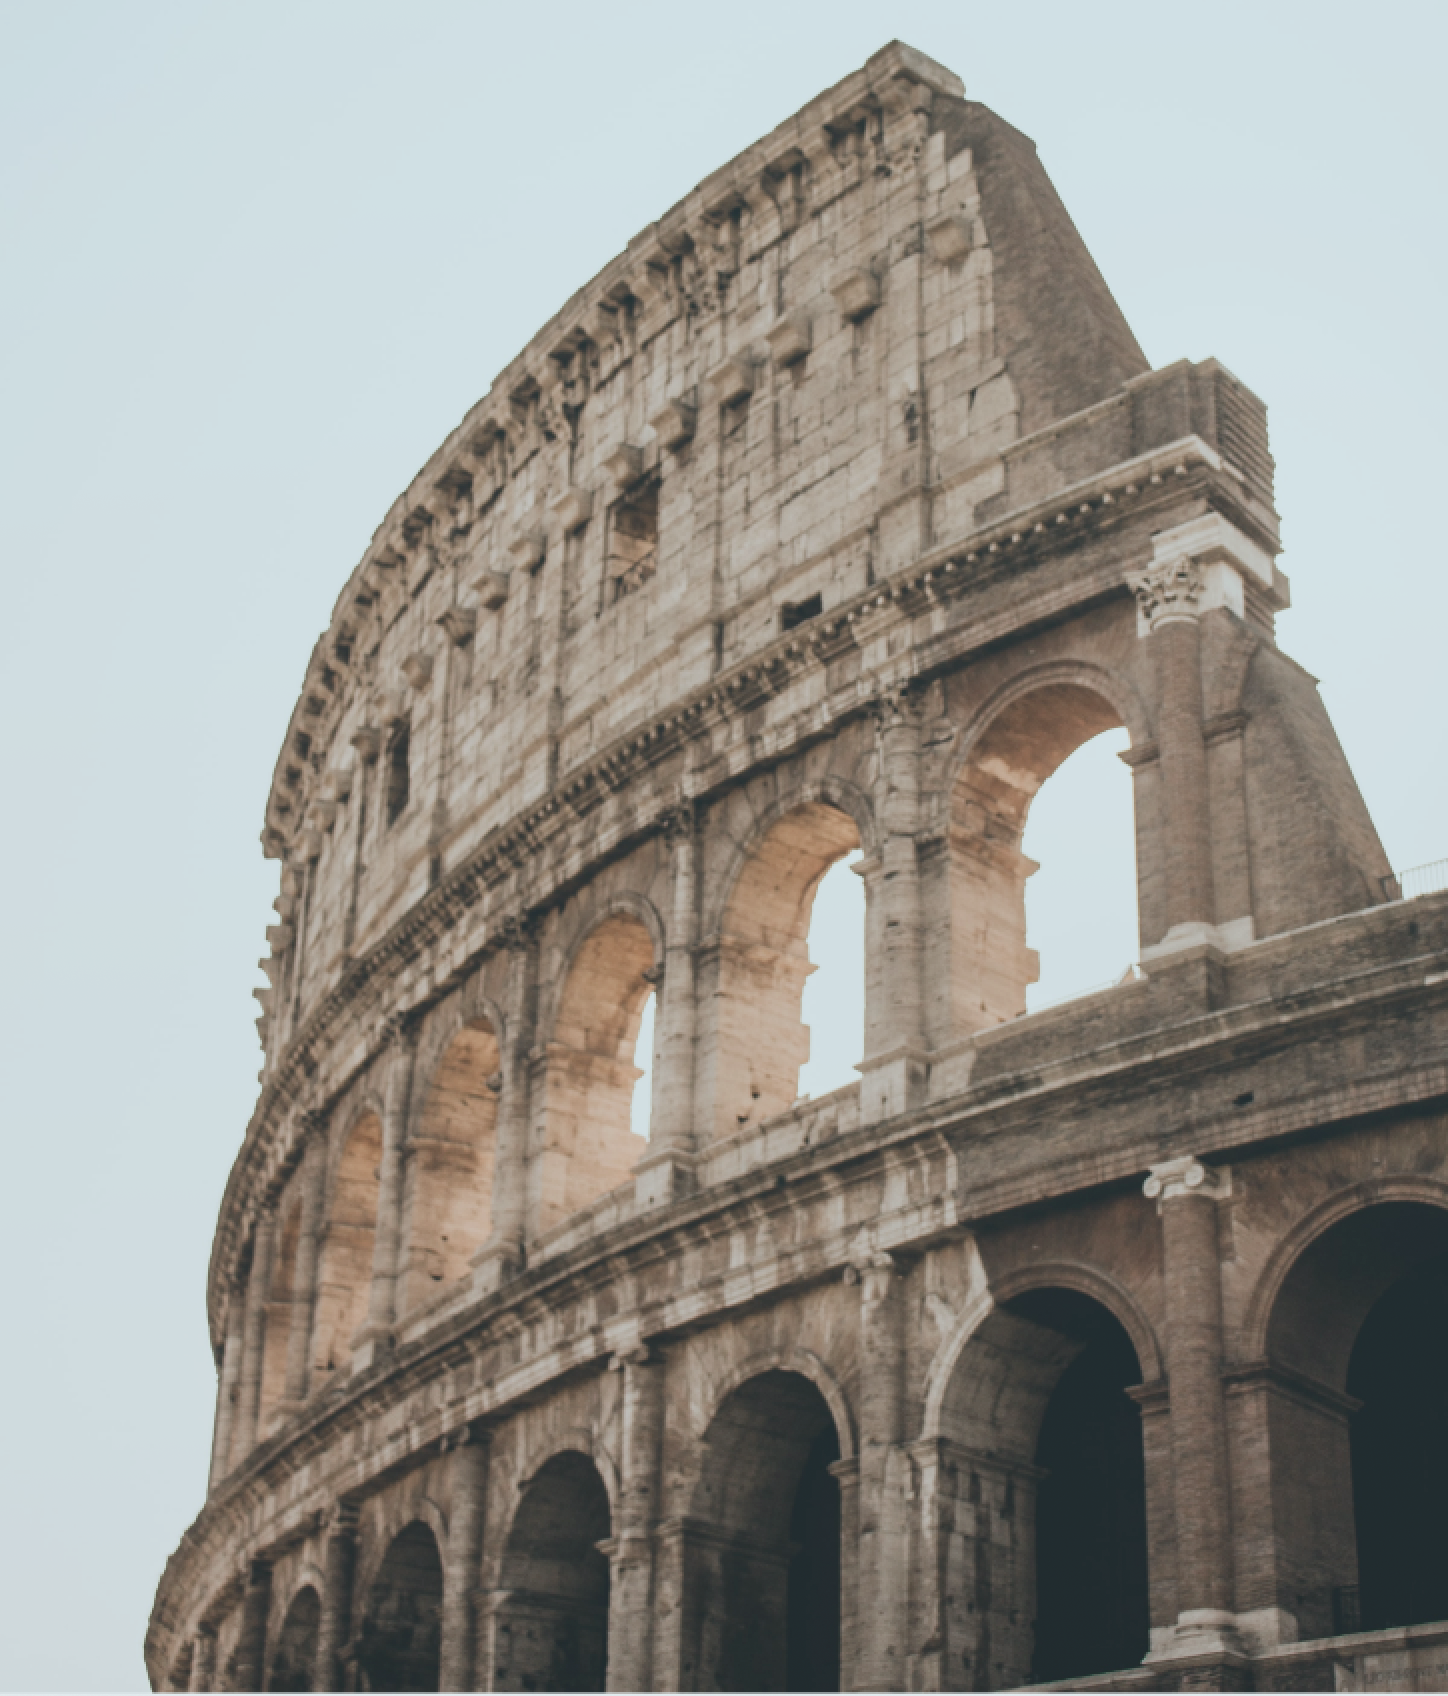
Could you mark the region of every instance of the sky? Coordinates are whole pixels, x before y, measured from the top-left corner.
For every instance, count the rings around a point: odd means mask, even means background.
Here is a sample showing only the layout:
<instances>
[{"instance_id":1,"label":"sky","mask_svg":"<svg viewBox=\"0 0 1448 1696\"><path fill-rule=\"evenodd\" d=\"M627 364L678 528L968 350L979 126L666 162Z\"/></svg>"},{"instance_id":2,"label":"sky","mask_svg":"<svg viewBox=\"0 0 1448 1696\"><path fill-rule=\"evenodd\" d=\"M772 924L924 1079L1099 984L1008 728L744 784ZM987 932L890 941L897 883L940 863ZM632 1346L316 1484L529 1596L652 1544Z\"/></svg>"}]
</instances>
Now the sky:
<instances>
[{"instance_id":1,"label":"sky","mask_svg":"<svg viewBox=\"0 0 1448 1696\"><path fill-rule=\"evenodd\" d=\"M141 1638L160 1567L202 1502L214 1384L204 1318L205 1267L220 1194L256 1094L255 985L277 874L257 844L269 778L310 649L352 567L395 495L507 361L574 290L695 183L897 35L961 73L969 90L1030 135L1153 364L1215 355L1268 401L1294 609L1279 621L1281 644L1316 675L1395 867L1448 857L1442 713L1447 581L1438 521L1448 387L1442 89L1448 10L1440 4L1127 4L734 0L726 9L635 2L507 6L487 0L184 0L0 0L0 483L4 497L5 886L11 890L4 976L6 1393L0 1403L0 1585L12 1623L0 1643L0 1689L144 1689ZM1110 748L1091 746L1043 792L1025 847L1044 867L1032 886L1032 941L1043 948L1042 1000L1118 976L1132 957L1128 783ZM822 970L806 1017L844 1029L857 1013L821 1000ZM827 928L845 940L855 920L846 895Z\"/></svg>"}]
</instances>

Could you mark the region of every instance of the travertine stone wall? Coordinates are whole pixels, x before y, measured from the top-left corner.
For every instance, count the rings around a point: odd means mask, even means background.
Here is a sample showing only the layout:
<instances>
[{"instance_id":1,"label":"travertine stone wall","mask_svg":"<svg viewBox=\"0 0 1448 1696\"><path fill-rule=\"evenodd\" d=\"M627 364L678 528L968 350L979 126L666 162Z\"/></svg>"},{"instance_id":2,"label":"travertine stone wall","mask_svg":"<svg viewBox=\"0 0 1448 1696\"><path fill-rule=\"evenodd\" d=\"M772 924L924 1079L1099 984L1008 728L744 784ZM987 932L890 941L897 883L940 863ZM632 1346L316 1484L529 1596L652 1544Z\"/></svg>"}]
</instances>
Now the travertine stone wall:
<instances>
[{"instance_id":1,"label":"travertine stone wall","mask_svg":"<svg viewBox=\"0 0 1448 1696\"><path fill-rule=\"evenodd\" d=\"M387 515L314 653L269 797L264 842L283 870L263 1005L263 1087L222 1204L207 1294L220 1380L209 1499L163 1576L146 1646L153 1682L200 1688L777 1688L806 1678L861 1688L991 1688L1096 1671L1121 1688L1331 1687L1333 1660L1388 1688L1439 1652L1432 1622L1364 1646L1353 1633L1352 1347L1378 1300L1444 1253L1448 902L1403 902L1311 679L1276 647L1275 613L1286 606L1263 405L1216 361L1150 370L1026 139L965 95L954 75L896 42L697 188L574 297L495 383ZM1022 828L1038 788L1087 739L1119 725L1130 735L1142 969L1114 988L1028 1017ZM810 905L824 872L855 849L866 896L866 1029L858 1083L815 1102L798 1098ZM1138 1458L1118 1497L1141 1522L1093 1626L1070 1614L1069 1465L1059 1434L1111 1375L1114 1441ZM647 998L657 997L649 1137L629 1128L634 1049Z\"/></svg>"}]
</instances>

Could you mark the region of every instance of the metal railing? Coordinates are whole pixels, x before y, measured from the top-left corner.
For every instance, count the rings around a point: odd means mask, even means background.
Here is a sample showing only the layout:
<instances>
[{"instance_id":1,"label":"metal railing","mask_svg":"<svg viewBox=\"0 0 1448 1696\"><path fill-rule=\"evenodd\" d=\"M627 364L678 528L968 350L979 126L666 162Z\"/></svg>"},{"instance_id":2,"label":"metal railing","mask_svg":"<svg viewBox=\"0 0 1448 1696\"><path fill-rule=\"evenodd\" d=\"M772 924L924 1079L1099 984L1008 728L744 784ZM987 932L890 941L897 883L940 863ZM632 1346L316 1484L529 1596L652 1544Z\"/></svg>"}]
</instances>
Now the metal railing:
<instances>
[{"instance_id":1,"label":"metal railing","mask_svg":"<svg viewBox=\"0 0 1448 1696\"><path fill-rule=\"evenodd\" d=\"M1409 900L1448 890L1448 858L1432 862L1389 875L1381 880L1384 893L1389 900Z\"/></svg>"}]
</instances>

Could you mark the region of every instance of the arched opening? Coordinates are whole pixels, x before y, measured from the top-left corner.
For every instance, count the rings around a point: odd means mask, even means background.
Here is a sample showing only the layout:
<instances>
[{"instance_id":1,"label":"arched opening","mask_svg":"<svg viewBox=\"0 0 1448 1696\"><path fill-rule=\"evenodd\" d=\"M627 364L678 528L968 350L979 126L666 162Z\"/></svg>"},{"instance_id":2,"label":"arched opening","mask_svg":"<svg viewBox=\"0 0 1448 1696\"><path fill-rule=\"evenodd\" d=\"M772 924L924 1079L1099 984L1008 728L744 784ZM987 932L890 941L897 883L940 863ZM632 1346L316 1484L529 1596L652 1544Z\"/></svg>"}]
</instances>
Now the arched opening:
<instances>
[{"instance_id":1,"label":"arched opening","mask_svg":"<svg viewBox=\"0 0 1448 1696\"><path fill-rule=\"evenodd\" d=\"M1064 1369L1045 1406L1034 1459L1041 1473L1036 1496L1036 1620L1031 1679L1043 1682L1117 1670L1141 1662L1149 1641L1144 1454L1139 1408L1126 1392L1142 1378L1136 1353L1124 1329L1102 1306L1074 1292L1053 1290L1029 1293L1013 1304L1015 1312L1079 1345L1080 1351Z\"/></svg>"},{"instance_id":2,"label":"arched opening","mask_svg":"<svg viewBox=\"0 0 1448 1696\"><path fill-rule=\"evenodd\" d=\"M315 1588L309 1585L299 1590L288 1607L271 1662L266 1688L274 1692L304 1692L312 1689L321 1611L320 1599Z\"/></svg>"},{"instance_id":3,"label":"arched opening","mask_svg":"<svg viewBox=\"0 0 1448 1696\"><path fill-rule=\"evenodd\" d=\"M278 1225L268 1282L257 1432L260 1439L266 1439L274 1422L273 1416L286 1394L287 1369L293 1313L294 1288L300 1225L300 1199L294 1193L283 1205Z\"/></svg>"},{"instance_id":4,"label":"arched opening","mask_svg":"<svg viewBox=\"0 0 1448 1696\"><path fill-rule=\"evenodd\" d=\"M1074 1290L1052 1288L1028 1292L993 1310L961 1353L943 1401L940 1430L951 1445L936 1487L949 1497L939 1551L941 1652L950 1688L1003 1689L1118 1670L1141 1662L1149 1645L1144 1454L1139 1412L1127 1390L1141 1381L1139 1358L1123 1326L1101 1303Z\"/></svg>"},{"instance_id":5,"label":"arched opening","mask_svg":"<svg viewBox=\"0 0 1448 1696\"><path fill-rule=\"evenodd\" d=\"M504 1690L559 1691L603 1691L606 1687L608 1610L610 1577L607 1555L598 1547L610 1538L611 1518L607 1490L590 1456L568 1450L551 1458L526 1486L506 1544L501 1569L501 1585L506 1597L495 1618L494 1689Z\"/></svg>"},{"instance_id":6,"label":"arched opening","mask_svg":"<svg viewBox=\"0 0 1448 1696\"><path fill-rule=\"evenodd\" d=\"M496 1119L501 1079L498 1041L490 1025L480 1019L459 1030L447 1046L431 1077L420 1118L409 1143L402 1226L405 1247L400 1284L399 1311L408 1312L430 1298L440 1287L467 1275L472 1257L490 1236Z\"/></svg>"},{"instance_id":7,"label":"arched opening","mask_svg":"<svg viewBox=\"0 0 1448 1696\"><path fill-rule=\"evenodd\" d=\"M840 1689L841 1557L840 1493L831 1465L840 1459L839 1437L827 1403L816 1386L800 1374L772 1369L736 1388L721 1406L707 1432L704 1463L684 1541L684 1671L692 1688L723 1690L836 1690Z\"/></svg>"},{"instance_id":8,"label":"arched opening","mask_svg":"<svg viewBox=\"0 0 1448 1696\"><path fill-rule=\"evenodd\" d=\"M865 888L855 869L861 858L858 848L835 861L820 881L810 909L806 948L812 969L801 991L801 1020L808 1032L809 1057L800 1070L797 1088L801 1097L819 1097L858 1080L857 1065L864 1051L865 1015Z\"/></svg>"},{"instance_id":9,"label":"arched opening","mask_svg":"<svg viewBox=\"0 0 1448 1696\"><path fill-rule=\"evenodd\" d=\"M629 1179L648 1142L630 1125L635 1085L641 1074L634 1058L644 1008L654 986L655 948L647 926L632 914L613 914L596 926L576 952L563 987L553 1033L547 1049L547 1082L542 1144L534 1166L535 1203L540 1227L544 1231Z\"/></svg>"},{"instance_id":10,"label":"arched opening","mask_svg":"<svg viewBox=\"0 0 1448 1696\"><path fill-rule=\"evenodd\" d=\"M816 894L829 869L861 844L854 819L834 806L814 801L796 808L776 823L743 865L726 907L711 961L707 956L700 1004L714 1007L713 1029L706 1030L700 1058L705 1100L712 1100L712 1135L723 1138L759 1124L794 1105L800 1091L801 1069L810 1058L811 1033L801 1014L805 981L814 970L807 942ZM711 994L707 976L711 963L715 979Z\"/></svg>"},{"instance_id":11,"label":"arched opening","mask_svg":"<svg viewBox=\"0 0 1448 1696\"><path fill-rule=\"evenodd\" d=\"M1265 1411L1271 1461L1271 1494L1276 1543L1276 1599L1304 1638L1448 1619L1448 1549L1441 1529L1448 1520L1448 1311L1448 1212L1426 1204L1401 1200L1373 1205L1338 1222L1311 1243L1289 1271L1274 1305L1268 1331L1269 1375Z\"/></svg>"},{"instance_id":12,"label":"arched opening","mask_svg":"<svg viewBox=\"0 0 1448 1696\"><path fill-rule=\"evenodd\" d=\"M436 1692L440 1682L440 1629L443 1588L442 1563L436 1539L429 1526L415 1521L394 1538L371 1587L355 1649L360 1689L381 1692Z\"/></svg>"},{"instance_id":13,"label":"arched opening","mask_svg":"<svg viewBox=\"0 0 1448 1696\"><path fill-rule=\"evenodd\" d=\"M1130 972L1139 952L1135 827L1131 772L1118 755L1129 747L1128 732L1120 728L1097 734L1072 752L1042 785L1029 808L1021 845L1028 860L1040 866L1026 884L1026 940L1037 961L1040 976L1025 992L1029 1012L1120 980Z\"/></svg>"},{"instance_id":14,"label":"arched opening","mask_svg":"<svg viewBox=\"0 0 1448 1696\"><path fill-rule=\"evenodd\" d=\"M314 1381L325 1385L331 1373L349 1366L352 1338L365 1322L369 1309L376 1224L382 1133L378 1115L368 1112L359 1117L348 1134L333 1177L329 1211L319 1260L312 1357Z\"/></svg>"},{"instance_id":15,"label":"arched opening","mask_svg":"<svg viewBox=\"0 0 1448 1696\"><path fill-rule=\"evenodd\" d=\"M647 1142L651 1133L654 1046L656 1038L657 995L651 991L643 1004L633 1056L634 1065L639 1074L633 1087L630 1112L630 1126L635 1135Z\"/></svg>"},{"instance_id":16,"label":"arched opening","mask_svg":"<svg viewBox=\"0 0 1448 1696\"><path fill-rule=\"evenodd\" d=\"M1027 880L1041 868L1023 849L1027 817L1041 788L1078 749L1122 725L1115 708L1091 688L1075 683L1050 683L1007 703L973 743L952 792L950 832L950 984L952 1029L963 1034L1005 1022L1027 1012L1029 990L1040 978L1040 958L1027 939ZM1076 819L1050 820L1049 804L1041 817L1060 853L1090 875L1081 847L1104 829L1105 844L1120 843L1121 828L1110 829L1112 787L1093 799L1089 814L1082 811L1070 775L1062 773L1063 794L1075 802ZM1038 917L1054 914L1051 932L1069 934L1084 912L1097 911L1089 904L1072 912L1068 904L1081 898L1067 875L1059 902L1045 889ZM1067 993L1086 986L1071 979L1095 968L1069 957L1061 975L1053 974L1051 989ZM1099 975L1108 979L1121 974L1114 961L1118 938ZM1089 775L1102 757L1093 749L1081 759ZM1123 966L1136 954L1134 938Z\"/></svg>"}]
</instances>

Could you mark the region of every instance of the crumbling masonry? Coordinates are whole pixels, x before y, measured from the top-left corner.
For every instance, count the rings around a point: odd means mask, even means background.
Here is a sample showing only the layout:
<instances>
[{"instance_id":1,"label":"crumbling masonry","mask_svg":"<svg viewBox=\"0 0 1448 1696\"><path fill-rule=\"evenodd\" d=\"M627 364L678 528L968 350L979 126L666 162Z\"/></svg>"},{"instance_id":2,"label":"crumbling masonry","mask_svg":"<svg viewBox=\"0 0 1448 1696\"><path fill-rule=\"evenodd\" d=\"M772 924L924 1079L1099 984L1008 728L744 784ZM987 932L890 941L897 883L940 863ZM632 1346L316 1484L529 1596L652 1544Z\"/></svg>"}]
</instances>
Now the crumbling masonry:
<instances>
[{"instance_id":1,"label":"crumbling masonry","mask_svg":"<svg viewBox=\"0 0 1448 1696\"><path fill-rule=\"evenodd\" d=\"M1416 1689L1448 1677L1444 1327L1448 1254L1448 896L1403 900L1310 677L1276 647L1273 617L1286 603L1263 404L1214 360L1151 370L1026 140L924 56L895 43L698 187L574 297L502 375L389 512L315 649L274 778L263 841L283 869L263 1000L264 1085L221 1206L207 1296L220 1382L209 1498L162 1577L146 1647L158 1689L996 1689L1060 1679L1112 1689ZM1075 747L1113 726L1130 734L1142 969L1113 988L1028 1016L1022 827L1035 792ZM858 1082L816 1101L798 1098L808 914L825 870L855 849L866 894L866 1035ZM630 1130L635 1041L647 997L658 996L650 1136Z\"/></svg>"}]
</instances>

